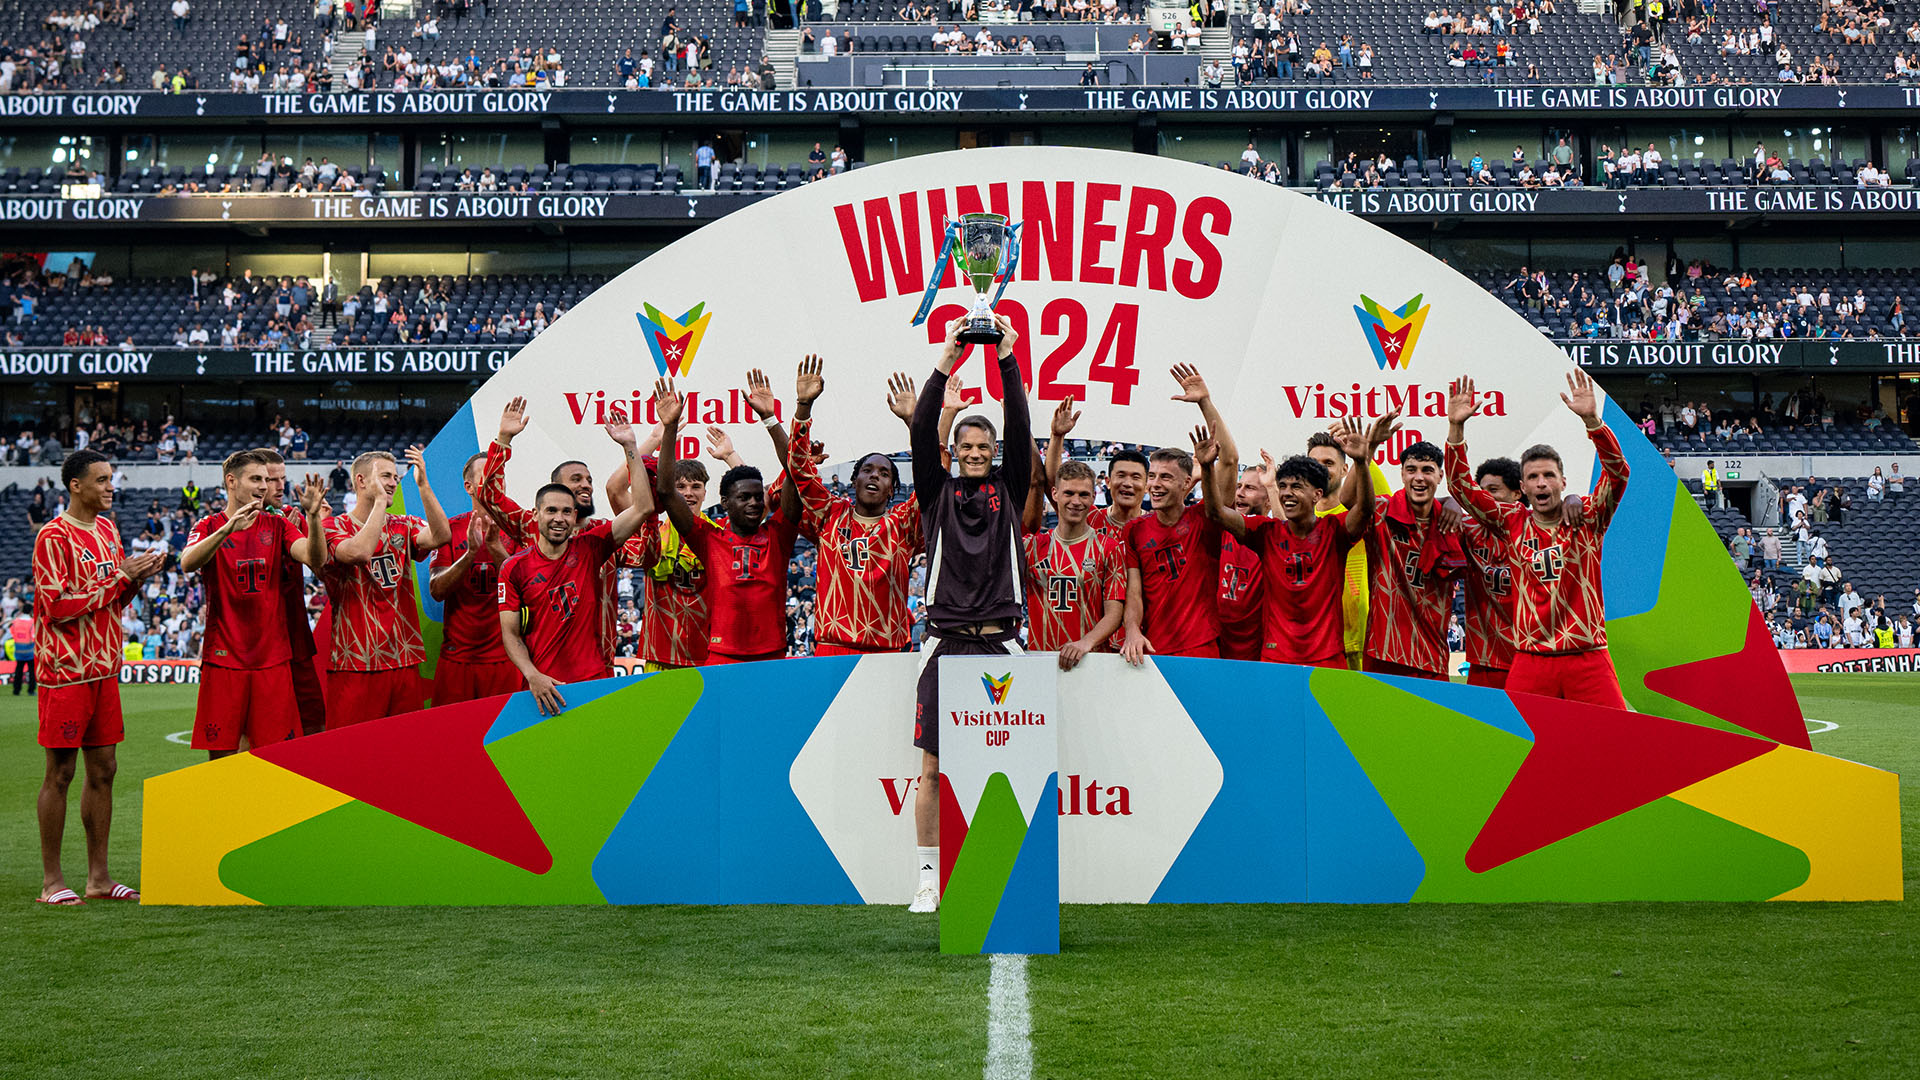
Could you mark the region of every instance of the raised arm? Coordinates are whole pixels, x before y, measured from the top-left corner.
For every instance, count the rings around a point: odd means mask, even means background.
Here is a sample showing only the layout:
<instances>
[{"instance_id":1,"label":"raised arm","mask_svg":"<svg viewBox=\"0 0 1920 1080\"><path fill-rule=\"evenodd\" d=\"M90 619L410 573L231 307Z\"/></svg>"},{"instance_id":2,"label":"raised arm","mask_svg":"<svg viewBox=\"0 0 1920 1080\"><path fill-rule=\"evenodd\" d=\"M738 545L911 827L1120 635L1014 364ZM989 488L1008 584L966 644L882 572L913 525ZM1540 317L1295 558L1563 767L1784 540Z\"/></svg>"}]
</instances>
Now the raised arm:
<instances>
[{"instance_id":1,"label":"raised arm","mask_svg":"<svg viewBox=\"0 0 1920 1080\"><path fill-rule=\"evenodd\" d=\"M777 401L772 392L769 381L761 370L753 369L748 372L749 392L747 401L767 430L772 441L777 460L784 462L788 456L788 434L777 415ZM779 512L786 521L795 521L799 512L798 495L790 477L783 477L778 492ZM809 359L817 362L818 358L810 355Z\"/></svg>"},{"instance_id":2,"label":"raised arm","mask_svg":"<svg viewBox=\"0 0 1920 1080\"><path fill-rule=\"evenodd\" d=\"M515 544L531 542L531 519L505 492L504 467L511 458L511 440L528 426L525 397L515 397L504 407L496 438L489 446L483 468L482 481L476 500L482 510L492 515L503 527Z\"/></svg>"},{"instance_id":3,"label":"raised arm","mask_svg":"<svg viewBox=\"0 0 1920 1080\"><path fill-rule=\"evenodd\" d=\"M217 551L233 533L251 528L257 519L262 504L257 501L249 501L232 508L222 525L188 544L181 552L179 566L182 571L188 573L198 572L212 561Z\"/></svg>"},{"instance_id":4,"label":"raised arm","mask_svg":"<svg viewBox=\"0 0 1920 1080\"><path fill-rule=\"evenodd\" d=\"M1453 381L1449 390L1449 430L1447 443L1444 449L1444 470L1449 490L1475 520L1504 536L1505 532L1500 503L1475 483L1464 440L1464 428L1467 421L1480 411L1472 377L1464 376Z\"/></svg>"},{"instance_id":5,"label":"raised arm","mask_svg":"<svg viewBox=\"0 0 1920 1080\"><path fill-rule=\"evenodd\" d=\"M605 494L610 508L616 515L632 504L630 489L632 477L628 465L623 462L609 477L605 484ZM646 437L638 440L636 447L636 460L643 460L647 455L655 453L660 446L662 427L656 423Z\"/></svg>"},{"instance_id":6,"label":"raised arm","mask_svg":"<svg viewBox=\"0 0 1920 1080\"><path fill-rule=\"evenodd\" d=\"M405 453L406 460L412 468L419 493L424 524L411 538L413 559L423 559L451 540L451 532L448 519L429 483L422 447L417 444L409 447Z\"/></svg>"},{"instance_id":7,"label":"raised arm","mask_svg":"<svg viewBox=\"0 0 1920 1080\"><path fill-rule=\"evenodd\" d=\"M656 381L654 400L656 413L662 424L663 436L656 492L660 505L677 531L684 537L692 537L695 528L696 516L672 488L677 458L679 425L686 405L669 378Z\"/></svg>"},{"instance_id":8,"label":"raised arm","mask_svg":"<svg viewBox=\"0 0 1920 1080\"><path fill-rule=\"evenodd\" d=\"M1243 514L1235 508L1226 504L1218 471L1213 467L1218 461L1221 452L1217 436L1203 426L1195 429L1193 437L1195 463L1200 466L1204 513L1237 538L1244 539L1251 531ZM1278 502L1271 504L1277 509Z\"/></svg>"},{"instance_id":9,"label":"raised arm","mask_svg":"<svg viewBox=\"0 0 1920 1080\"><path fill-rule=\"evenodd\" d=\"M1028 397L1014 352L1019 335L1006 315L994 314L994 321L1003 335L997 346L997 358L1002 386L1005 432L1002 453L1002 473L1015 505L1024 505L1030 486L1031 462L1035 454Z\"/></svg>"},{"instance_id":10,"label":"raised arm","mask_svg":"<svg viewBox=\"0 0 1920 1080\"><path fill-rule=\"evenodd\" d=\"M943 441L939 429L939 421L948 379L963 350L956 338L966 319L957 318L950 322L936 367L921 390L909 422L910 435L911 467L916 493L927 493L920 501L924 512L928 500L949 475L942 457Z\"/></svg>"},{"instance_id":11,"label":"raised arm","mask_svg":"<svg viewBox=\"0 0 1920 1080\"><path fill-rule=\"evenodd\" d=\"M378 549L387 523L388 510L385 499L372 498L372 509L367 519L352 536L331 546L330 557L332 561L345 565L367 564Z\"/></svg>"},{"instance_id":12,"label":"raised arm","mask_svg":"<svg viewBox=\"0 0 1920 1080\"><path fill-rule=\"evenodd\" d=\"M1172 396L1172 400L1196 404L1200 409L1204 426L1212 432L1219 445L1219 457L1213 468L1221 474L1220 485L1229 488L1237 482L1239 458L1236 445L1215 406L1209 389L1195 366L1188 364L1176 364L1169 370L1180 385L1181 393Z\"/></svg>"},{"instance_id":13,"label":"raised arm","mask_svg":"<svg viewBox=\"0 0 1920 1080\"><path fill-rule=\"evenodd\" d=\"M1601 474L1595 481L1589 512L1597 529L1604 532L1625 491L1629 473L1628 465L1616 437L1602 419L1597 390L1591 378L1584 372L1578 370L1567 375L1568 391L1561 395L1563 401L1583 422L1601 464Z\"/></svg>"},{"instance_id":14,"label":"raised arm","mask_svg":"<svg viewBox=\"0 0 1920 1080\"><path fill-rule=\"evenodd\" d=\"M646 481L646 470L640 456L637 436L624 412L616 408L610 411L612 417L605 426L606 433L623 451L623 463L621 468L629 477L629 505L618 513L611 524L611 540L616 547L622 545L637 532L641 523L654 511L652 492Z\"/></svg>"},{"instance_id":15,"label":"raised arm","mask_svg":"<svg viewBox=\"0 0 1920 1080\"><path fill-rule=\"evenodd\" d=\"M1354 502L1349 505L1343 520L1344 531L1349 541L1358 540L1372 524L1375 512L1375 497L1371 465L1373 450L1386 442L1401 427L1397 422L1400 410L1393 410L1375 421L1370 429L1363 430L1356 418L1346 420L1338 437L1350 463L1348 472L1361 474L1354 482Z\"/></svg>"}]
</instances>

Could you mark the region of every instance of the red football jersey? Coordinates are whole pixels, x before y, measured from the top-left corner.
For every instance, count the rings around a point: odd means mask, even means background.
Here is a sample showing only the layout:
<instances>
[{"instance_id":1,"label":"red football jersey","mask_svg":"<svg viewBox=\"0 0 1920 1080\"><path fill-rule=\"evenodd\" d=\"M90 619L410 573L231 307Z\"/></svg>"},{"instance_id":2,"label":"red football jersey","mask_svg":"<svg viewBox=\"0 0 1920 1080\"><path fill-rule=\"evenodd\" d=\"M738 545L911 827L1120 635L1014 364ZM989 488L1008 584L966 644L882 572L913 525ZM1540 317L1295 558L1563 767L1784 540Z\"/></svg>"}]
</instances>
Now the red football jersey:
<instances>
[{"instance_id":1,"label":"red football jersey","mask_svg":"<svg viewBox=\"0 0 1920 1080\"><path fill-rule=\"evenodd\" d=\"M1124 533L1127 525L1143 516L1151 516L1150 510L1144 514L1136 513L1135 517L1123 522L1113 519L1111 507L1097 507L1090 510L1087 521L1088 526L1098 533L1112 546L1118 550L1124 546Z\"/></svg>"},{"instance_id":2,"label":"red football jersey","mask_svg":"<svg viewBox=\"0 0 1920 1080\"><path fill-rule=\"evenodd\" d=\"M285 622L287 627L291 659L296 662L312 659L317 653L312 627L308 620L306 601L306 567L288 554L281 578L281 593L285 609ZM305 513L295 506L283 509L282 515L293 538L304 537L308 531ZM325 516L323 512L323 541Z\"/></svg>"},{"instance_id":3,"label":"red football jersey","mask_svg":"<svg viewBox=\"0 0 1920 1080\"><path fill-rule=\"evenodd\" d=\"M295 535L286 518L263 511L248 530L231 533L199 571L206 598L205 631L202 648L202 664L231 669L260 670L287 663L291 660L284 581L289 567L297 570L300 564L291 560L290 547L304 532ZM192 527L187 544L198 543L223 527L229 518L223 511L205 516Z\"/></svg>"},{"instance_id":4,"label":"red football jersey","mask_svg":"<svg viewBox=\"0 0 1920 1080\"><path fill-rule=\"evenodd\" d=\"M515 551L534 544L537 525L534 513L513 501L505 492L505 466L511 459L511 449L490 441L483 469L482 484L476 499L481 510L492 509L510 551ZM633 557L626 556L624 548L616 557L601 564L599 583L601 594L599 633L604 659L611 665L618 639L616 620L618 607L617 570L621 565L637 565L637 548ZM577 524L576 535L599 522L591 518Z\"/></svg>"},{"instance_id":5,"label":"red football jersey","mask_svg":"<svg viewBox=\"0 0 1920 1080\"><path fill-rule=\"evenodd\" d=\"M476 552L461 586L443 601L441 656L466 663L485 663L506 661L498 616L497 583L500 568L489 551L484 548ZM450 519L452 541L434 552L430 566L437 573L451 566L468 552L472 515L470 511ZM519 548L502 532L502 538L510 557Z\"/></svg>"},{"instance_id":6,"label":"red football jersey","mask_svg":"<svg viewBox=\"0 0 1920 1080\"><path fill-rule=\"evenodd\" d=\"M123 632L118 618L137 588L117 571L125 557L113 521L102 515L88 528L62 513L41 527L35 537L32 557L38 683L52 688L118 677L123 659Z\"/></svg>"},{"instance_id":7,"label":"red football jersey","mask_svg":"<svg viewBox=\"0 0 1920 1080\"><path fill-rule=\"evenodd\" d=\"M707 588L711 605L709 640L710 651L736 657L784 653L786 646L786 606L788 565L797 535L796 525L785 521L777 508L751 536L743 536L727 525L696 518L696 531L687 540L707 570Z\"/></svg>"},{"instance_id":8,"label":"red football jersey","mask_svg":"<svg viewBox=\"0 0 1920 1080\"><path fill-rule=\"evenodd\" d=\"M1370 578L1366 656L1427 672L1445 673L1448 665L1447 622L1453 606L1454 584L1465 564L1457 536L1437 532L1431 518L1424 524L1416 520L1403 493L1376 500L1376 518L1366 535Z\"/></svg>"},{"instance_id":9,"label":"red football jersey","mask_svg":"<svg viewBox=\"0 0 1920 1080\"><path fill-rule=\"evenodd\" d=\"M789 474L796 483L802 506L799 531L817 545L817 575L814 613L816 641L875 650L902 650L911 642L912 619L907 608L911 559L922 547L922 518L916 498L909 498L872 521L863 522L856 514L851 498L833 496L821 483L812 458L797 451L791 454ZM809 421L797 421L789 445L794 448L811 446Z\"/></svg>"},{"instance_id":10,"label":"red football jersey","mask_svg":"<svg viewBox=\"0 0 1920 1080\"><path fill-rule=\"evenodd\" d=\"M1538 524L1526 502L1500 504L1475 483L1464 444L1446 446L1447 486L1481 523L1500 535L1508 545L1507 564L1514 574L1513 642L1517 651L1548 655L1590 651L1607 646L1602 571L1602 546L1605 532L1628 483L1628 465L1610 428L1604 425L1587 432L1602 465L1580 526Z\"/></svg>"},{"instance_id":11,"label":"red football jersey","mask_svg":"<svg viewBox=\"0 0 1920 1080\"><path fill-rule=\"evenodd\" d=\"M1125 601L1127 579L1119 551L1098 532L1090 530L1080 539L1071 543L1061 540L1056 528L1025 536L1024 545L1028 576L1027 605L1029 651L1056 651L1090 633L1104 616L1107 601Z\"/></svg>"},{"instance_id":12,"label":"red football jersey","mask_svg":"<svg viewBox=\"0 0 1920 1080\"><path fill-rule=\"evenodd\" d=\"M645 522L637 539L642 547L636 564L644 570L645 606L641 624L639 654L644 660L675 666L696 666L705 663L709 652L710 603L705 591L708 572L690 548L679 541L670 522L656 515ZM670 569L661 573L663 560L670 564Z\"/></svg>"},{"instance_id":13,"label":"red football jersey","mask_svg":"<svg viewBox=\"0 0 1920 1080\"><path fill-rule=\"evenodd\" d=\"M1139 569L1142 579L1143 607L1140 629L1159 655L1186 655L1216 643L1221 633L1217 602L1220 567L1220 526L1208 519L1201 505L1189 505L1172 527L1163 525L1154 513L1129 521L1125 531L1124 564L1128 570Z\"/></svg>"},{"instance_id":14,"label":"red football jersey","mask_svg":"<svg viewBox=\"0 0 1920 1080\"><path fill-rule=\"evenodd\" d=\"M1223 529L1220 541L1220 576L1217 603L1221 625L1221 654L1228 658L1258 660L1262 654L1264 593L1261 553L1243 543Z\"/></svg>"},{"instance_id":15,"label":"red football jersey","mask_svg":"<svg viewBox=\"0 0 1920 1080\"><path fill-rule=\"evenodd\" d=\"M1465 522L1462 546L1468 560L1468 571L1464 574L1465 590L1464 632L1466 658L1475 667L1505 670L1511 667L1514 654L1512 635L1513 573L1507 562L1506 545L1499 535L1474 521Z\"/></svg>"},{"instance_id":16,"label":"red football jersey","mask_svg":"<svg viewBox=\"0 0 1920 1080\"><path fill-rule=\"evenodd\" d=\"M565 683L587 681L608 676L612 669L602 650L600 632L601 570L615 555L609 523L601 522L574 535L558 560L546 557L535 543L509 557L501 570L497 588L497 612L518 613L523 638L534 667L555 681Z\"/></svg>"},{"instance_id":17,"label":"red football jersey","mask_svg":"<svg viewBox=\"0 0 1920 1080\"><path fill-rule=\"evenodd\" d=\"M1354 545L1345 532L1343 515L1315 516L1311 530L1304 536L1296 535L1285 519L1251 516L1245 518L1250 531L1245 544L1261 554L1263 585L1261 659L1267 661L1309 665L1344 656L1344 626L1342 603L1347 553Z\"/></svg>"},{"instance_id":18,"label":"red football jersey","mask_svg":"<svg viewBox=\"0 0 1920 1080\"><path fill-rule=\"evenodd\" d=\"M389 515L378 547L367 563L349 566L329 560L323 574L331 611L332 635L331 669L341 671L383 671L417 666L426 658L420 633L412 569L412 536L425 525L419 517ZM351 539L362 525L346 514L328 519L325 530L331 560L341 542Z\"/></svg>"}]
</instances>

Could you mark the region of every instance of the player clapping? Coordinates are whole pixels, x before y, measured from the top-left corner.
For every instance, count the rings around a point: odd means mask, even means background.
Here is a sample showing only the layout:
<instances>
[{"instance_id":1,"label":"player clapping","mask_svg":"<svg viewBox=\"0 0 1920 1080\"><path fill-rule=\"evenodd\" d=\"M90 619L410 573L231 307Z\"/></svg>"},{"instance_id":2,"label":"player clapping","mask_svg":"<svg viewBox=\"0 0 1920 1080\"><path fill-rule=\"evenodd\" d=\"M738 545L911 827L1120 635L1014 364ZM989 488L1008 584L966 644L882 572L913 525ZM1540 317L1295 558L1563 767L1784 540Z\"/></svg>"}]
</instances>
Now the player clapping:
<instances>
[{"instance_id":1,"label":"player clapping","mask_svg":"<svg viewBox=\"0 0 1920 1080\"><path fill-rule=\"evenodd\" d=\"M179 561L182 572L199 572L206 599L206 627L191 747L208 751L210 760L292 738L301 727L293 675L290 618L283 585L286 575L300 576L302 564L321 572L327 564L325 480L310 474L300 494L301 527L267 507L273 488L266 460L256 451L239 451L222 463L227 508L195 523ZM299 615L300 629L305 629L304 607Z\"/></svg>"},{"instance_id":2,"label":"player clapping","mask_svg":"<svg viewBox=\"0 0 1920 1080\"><path fill-rule=\"evenodd\" d=\"M509 557L521 547L511 541L497 519L478 505L486 454L473 454L463 466L463 483L477 509L450 518L451 541L433 553L429 594L442 604L442 644L434 677L433 700L436 706L517 692L523 685L523 675L506 654L498 615L497 588L499 571Z\"/></svg>"}]
</instances>

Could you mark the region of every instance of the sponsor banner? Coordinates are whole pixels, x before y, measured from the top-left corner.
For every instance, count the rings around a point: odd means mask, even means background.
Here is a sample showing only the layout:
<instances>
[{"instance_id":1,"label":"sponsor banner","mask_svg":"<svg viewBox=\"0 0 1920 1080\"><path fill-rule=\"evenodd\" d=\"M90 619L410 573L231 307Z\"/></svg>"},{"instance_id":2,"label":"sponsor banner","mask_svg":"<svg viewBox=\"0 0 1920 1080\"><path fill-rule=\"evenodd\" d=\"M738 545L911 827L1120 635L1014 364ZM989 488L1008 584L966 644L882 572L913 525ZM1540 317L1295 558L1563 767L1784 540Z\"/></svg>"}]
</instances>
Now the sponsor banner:
<instances>
[{"instance_id":1,"label":"sponsor banner","mask_svg":"<svg viewBox=\"0 0 1920 1080\"><path fill-rule=\"evenodd\" d=\"M108 196L93 200L38 196L0 196L0 223L81 227L150 224L259 223L263 224L352 223L359 225L465 224L477 221L710 221L770 198L780 192L688 192L682 193L413 193L315 195L239 194ZM1833 218L1920 216L1920 189L1831 187L1794 188L1654 188L1619 191L1596 189L1531 191L1487 188L1397 189L1316 192L1314 198L1328 206L1371 219L1430 219L1464 217L1532 217L1546 219L1737 215Z\"/></svg>"},{"instance_id":2,"label":"sponsor banner","mask_svg":"<svg viewBox=\"0 0 1920 1080\"><path fill-rule=\"evenodd\" d=\"M151 684L196 685L200 682L200 666L198 661L181 659L125 660L118 675L121 684ZM10 679L16 667L13 660L0 661L0 679Z\"/></svg>"},{"instance_id":3,"label":"sponsor banner","mask_svg":"<svg viewBox=\"0 0 1920 1080\"><path fill-rule=\"evenodd\" d=\"M458 380L484 379L503 368L523 346L408 346L350 347L304 350L235 350L138 347L125 350L94 347L0 349L0 383L103 378L125 381L191 381L208 378L262 380L333 378L367 379ZM1749 368L1828 370L1920 369L1920 341L1773 341L1677 342L1557 341L1566 357L1597 374L1655 368L1683 374L1690 370ZM1347 405L1327 400L1324 385L1315 400L1297 386L1288 395L1289 407L1331 412ZM721 412L702 415L744 416L744 399L731 396L708 404ZM597 415L603 400L590 394L569 397L569 408ZM675 347L675 339L660 337L668 328L656 324L644 343L649 351ZM684 365L698 343L691 327L679 327L689 335L673 365ZM1405 392L1388 389L1380 400L1405 407Z\"/></svg>"},{"instance_id":4,"label":"sponsor banner","mask_svg":"<svg viewBox=\"0 0 1920 1080\"><path fill-rule=\"evenodd\" d=\"M65 381L98 378L133 381L192 381L204 379L484 379L501 369L519 348L515 346L385 346L295 350L248 350L72 347L0 350L0 382Z\"/></svg>"},{"instance_id":5,"label":"sponsor banner","mask_svg":"<svg viewBox=\"0 0 1920 1080\"><path fill-rule=\"evenodd\" d=\"M1780 650L1779 654L1786 671L1793 673L1835 673L1910 672L1920 671L1920 649L1810 649L1806 650Z\"/></svg>"},{"instance_id":6,"label":"sponsor banner","mask_svg":"<svg viewBox=\"0 0 1920 1080\"><path fill-rule=\"evenodd\" d=\"M1062 718L1056 657L1038 656L948 656L939 660L939 713L918 722L939 724L942 811L940 818L940 950L946 954L1059 952L1060 854L1059 823L1059 731Z\"/></svg>"},{"instance_id":7,"label":"sponsor banner","mask_svg":"<svg viewBox=\"0 0 1920 1080\"><path fill-rule=\"evenodd\" d=\"M1315 87L1287 85L1208 89L1190 87L923 89L817 88L777 91L718 89L692 91L587 89L387 90L329 93L239 93L206 90L175 94L150 91L56 93L0 96L0 118L10 123L71 124L77 121L121 125L153 119L220 118L298 122L379 120L386 126L411 119L492 122L519 117L687 116L812 117L857 114L878 117L936 116L1015 112L1126 116L1142 112L1190 114L1519 114L1724 113L1731 109L1755 112L1903 111L1920 107L1920 86L1705 86L1678 88L1618 86L1425 86Z\"/></svg>"}]
</instances>

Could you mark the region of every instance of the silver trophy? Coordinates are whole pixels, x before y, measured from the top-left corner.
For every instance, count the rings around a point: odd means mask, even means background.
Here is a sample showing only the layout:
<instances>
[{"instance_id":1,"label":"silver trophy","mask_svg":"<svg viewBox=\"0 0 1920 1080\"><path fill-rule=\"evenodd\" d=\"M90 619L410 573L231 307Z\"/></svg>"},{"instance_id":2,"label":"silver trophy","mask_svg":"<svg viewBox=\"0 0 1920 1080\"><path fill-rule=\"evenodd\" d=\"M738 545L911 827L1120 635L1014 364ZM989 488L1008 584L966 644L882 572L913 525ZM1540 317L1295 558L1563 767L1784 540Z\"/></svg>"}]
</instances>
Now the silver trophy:
<instances>
[{"instance_id":1,"label":"silver trophy","mask_svg":"<svg viewBox=\"0 0 1920 1080\"><path fill-rule=\"evenodd\" d=\"M976 294L972 309L957 338L960 343L997 345L1004 335L994 323L993 310L999 295L992 295L995 283L1004 274L1010 276L1012 268L1008 255L1013 253L1012 232L1007 216L990 213L963 214L958 224L954 255L960 273L967 278Z\"/></svg>"},{"instance_id":2,"label":"silver trophy","mask_svg":"<svg viewBox=\"0 0 1920 1080\"><path fill-rule=\"evenodd\" d=\"M918 326L928 317L950 259L975 291L975 301L957 338L960 343L997 345L1004 336L994 323L993 310L1019 262L1021 225L998 213L970 213L946 224L946 241L913 324Z\"/></svg>"}]
</instances>

